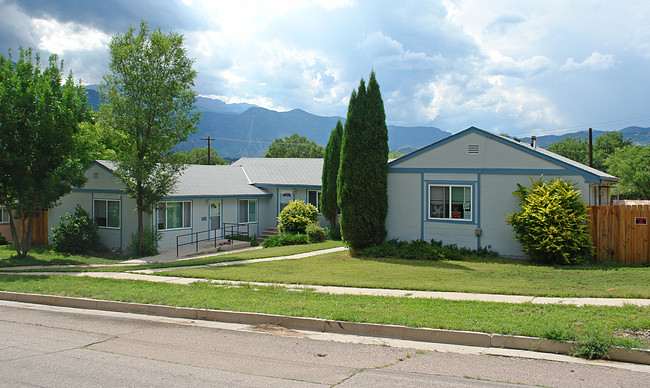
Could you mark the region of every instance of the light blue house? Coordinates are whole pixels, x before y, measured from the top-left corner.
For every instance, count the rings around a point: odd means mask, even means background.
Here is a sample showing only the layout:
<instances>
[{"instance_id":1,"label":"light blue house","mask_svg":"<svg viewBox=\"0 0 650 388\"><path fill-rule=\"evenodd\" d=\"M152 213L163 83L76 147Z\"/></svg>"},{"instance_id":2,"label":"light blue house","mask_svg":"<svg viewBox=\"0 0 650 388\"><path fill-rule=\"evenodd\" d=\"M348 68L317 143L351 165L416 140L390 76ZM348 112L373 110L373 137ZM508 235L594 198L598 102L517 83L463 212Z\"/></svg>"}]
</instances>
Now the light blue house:
<instances>
[{"instance_id":1,"label":"light blue house","mask_svg":"<svg viewBox=\"0 0 650 388\"><path fill-rule=\"evenodd\" d=\"M519 200L512 195L518 184L530 185L530 178L536 179L542 174L545 180L557 178L572 182L581 193L583 200L590 205L609 204L611 185L617 182L617 178L550 152L544 149L503 136L495 135L474 127L465 130L389 163L388 168L388 213L386 222L387 238L435 240L473 249L487 247L507 256L524 256L522 248L515 239L511 227L506 224L506 214L519 209Z\"/></svg>"},{"instance_id":2,"label":"light blue house","mask_svg":"<svg viewBox=\"0 0 650 388\"><path fill-rule=\"evenodd\" d=\"M277 218L282 208L292 200L298 199L318 206L321 184L322 159L296 159L242 158L231 165L221 166L190 165L181 173L174 191L160 202L152 214L145 214L145 223L161 232L160 250L176 248L177 243L186 243L197 237L203 240L210 233L220 236L226 233L260 235L264 229L277 226ZM72 212L77 204L82 206L98 224L100 237L107 247L125 250L137 228L137 218L135 201L124 193L123 187L113 173L116 167L113 163L106 161L96 161L86 170L87 183L81 188L76 188L60 201L60 205L49 211L49 228L57 226L61 216Z\"/></svg>"}]
</instances>

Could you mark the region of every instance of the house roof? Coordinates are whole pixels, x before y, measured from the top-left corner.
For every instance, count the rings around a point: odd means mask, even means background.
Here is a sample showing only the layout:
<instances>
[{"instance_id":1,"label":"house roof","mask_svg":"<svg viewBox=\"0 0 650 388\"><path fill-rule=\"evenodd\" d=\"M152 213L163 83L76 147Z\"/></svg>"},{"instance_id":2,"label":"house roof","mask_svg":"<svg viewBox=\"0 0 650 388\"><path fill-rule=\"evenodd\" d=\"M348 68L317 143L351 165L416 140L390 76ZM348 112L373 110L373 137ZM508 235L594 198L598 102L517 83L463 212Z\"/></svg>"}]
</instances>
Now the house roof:
<instances>
[{"instance_id":1,"label":"house roof","mask_svg":"<svg viewBox=\"0 0 650 388\"><path fill-rule=\"evenodd\" d=\"M556 154L540 147L533 147L530 143L523 142L507 137L493 134L484 130L475 127L471 127L467 129L427 146L413 152L389 163L389 168L394 167L407 160L428 151L439 147L445 144L471 133L479 134L506 145L520 150L568 169L577 171L581 174L594 178L601 183L614 183L618 181L618 178L614 176L590 167Z\"/></svg>"},{"instance_id":2,"label":"house roof","mask_svg":"<svg viewBox=\"0 0 650 388\"><path fill-rule=\"evenodd\" d=\"M249 183L245 173L241 166L227 165L188 165L180 174L178 181L172 193L167 196L170 198L195 198L199 197L212 198L223 198L232 197L236 198L255 197L255 198L272 196L268 192ZM112 172L116 170L117 164L109 161L101 160L97 160L96 163L102 167Z\"/></svg>"},{"instance_id":3,"label":"house roof","mask_svg":"<svg viewBox=\"0 0 650 388\"><path fill-rule=\"evenodd\" d=\"M322 184L321 180L323 164L323 158L242 158L233 163L233 166L241 166L245 172L250 183L259 187L289 187L320 188Z\"/></svg>"}]
</instances>

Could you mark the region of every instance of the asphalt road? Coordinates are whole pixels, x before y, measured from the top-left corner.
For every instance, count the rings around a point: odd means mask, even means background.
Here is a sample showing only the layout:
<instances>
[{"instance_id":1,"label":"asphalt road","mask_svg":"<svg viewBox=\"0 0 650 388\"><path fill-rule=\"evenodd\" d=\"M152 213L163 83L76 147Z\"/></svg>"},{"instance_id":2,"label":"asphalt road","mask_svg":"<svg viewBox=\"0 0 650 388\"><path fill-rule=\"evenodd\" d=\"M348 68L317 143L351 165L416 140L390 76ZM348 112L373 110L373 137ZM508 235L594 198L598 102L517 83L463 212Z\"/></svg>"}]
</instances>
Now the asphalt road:
<instances>
[{"instance_id":1,"label":"asphalt road","mask_svg":"<svg viewBox=\"0 0 650 388\"><path fill-rule=\"evenodd\" d=\"M277 327L260 327L145 316L24 304L0 301L0 387L115 386L193 386L273 387L280 386L401 387L426 386L453 387L477 387L535 385L565 387L650 387L650 368L631 366L627 369L598 365L473 354L472 350L450 347L454 352L429 351L428 344L411 343L412 347L382 346L358 343L373 340L293 331ZM376 340L376 344L386 344L381 340ZM352 342L338 342L342 339Z\"/></svg>"}]
</instances>

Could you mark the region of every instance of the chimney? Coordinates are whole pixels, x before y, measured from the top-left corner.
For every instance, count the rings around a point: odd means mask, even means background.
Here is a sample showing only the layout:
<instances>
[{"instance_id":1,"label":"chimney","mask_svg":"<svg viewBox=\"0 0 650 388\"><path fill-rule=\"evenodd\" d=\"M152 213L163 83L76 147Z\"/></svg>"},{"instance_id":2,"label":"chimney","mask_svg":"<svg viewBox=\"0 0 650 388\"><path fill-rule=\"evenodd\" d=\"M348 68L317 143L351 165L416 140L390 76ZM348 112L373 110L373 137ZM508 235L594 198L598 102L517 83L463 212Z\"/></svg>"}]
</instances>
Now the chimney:
<instances>
[{"instance_id":1,"label":"chimney","mask_svg":"<svg viewBox=\"0 0 650 388\"><path fill-rule=\"evenodd\" d=\"M536 136L531 136L531 147L536 148Z\"/></svg>"}]
</instances>

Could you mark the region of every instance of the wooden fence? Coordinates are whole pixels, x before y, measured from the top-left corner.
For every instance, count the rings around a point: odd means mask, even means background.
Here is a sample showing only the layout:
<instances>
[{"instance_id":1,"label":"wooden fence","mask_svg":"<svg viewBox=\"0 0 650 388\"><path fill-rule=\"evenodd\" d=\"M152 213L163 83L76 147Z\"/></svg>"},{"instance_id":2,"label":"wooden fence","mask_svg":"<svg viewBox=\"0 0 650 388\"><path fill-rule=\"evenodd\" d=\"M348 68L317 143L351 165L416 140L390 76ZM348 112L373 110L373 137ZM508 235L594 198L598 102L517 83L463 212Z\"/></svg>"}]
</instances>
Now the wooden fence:
<instances>
[{"instance_id":1,"label":"wooden fence","mask_svg":"<svg viewBox=\"0 0 650 388\"><path fill-rule=\"evenodd\" d=\"M609 261L624 264L639 264L643 263L650 264L650 225L648 221L650 217L650 204L642 205L620 205L587 207L592 240L595 248L594 262L599 263Z\"/></svg>"},{"instance_id":2,"label":"wooden fence","mask_svg":"<svg viewBox=\"0 0 650 388\"><path fill-rule=\"evenodd\" d=\"M32 232L32 239L31 243L38 245L44 245L48 243L48 211L39 211L34 221ZM9 224L3 224L2 235L7 238L8 242L12 242L12 236L10 230ZM20 227L20 220L14 220L18 229L18 233L20 234L22 230Z\"/></svg>"}]
</instances>

